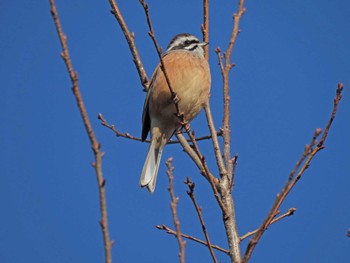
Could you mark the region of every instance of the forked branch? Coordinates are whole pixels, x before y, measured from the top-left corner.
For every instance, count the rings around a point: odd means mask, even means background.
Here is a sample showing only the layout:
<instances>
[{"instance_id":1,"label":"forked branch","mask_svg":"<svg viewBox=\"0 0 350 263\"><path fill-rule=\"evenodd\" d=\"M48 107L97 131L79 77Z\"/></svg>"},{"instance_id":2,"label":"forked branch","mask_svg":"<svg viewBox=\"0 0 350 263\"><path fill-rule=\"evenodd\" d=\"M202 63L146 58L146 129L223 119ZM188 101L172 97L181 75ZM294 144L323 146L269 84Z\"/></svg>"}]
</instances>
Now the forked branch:
<instances>
[{"instance_id":1,"label":"forked branch","mask_svg":"<svg viewBox=\"0 0 350 263\"><path fill-rule=\"evenodd\" d=\"M295 167L290 174L287 181L285 185L279 194L277 194L275 201L264 221L248 244L243 260L244 263L248 261L251 256L254 249L262 236L272 222L278 211L282 203L309 166L311 162L317 153L325 147L324 144L326 140L332 123L336 115L338 108L339 103L342 97L343 84L339 83L336 91L336 95L334 101L332 113L330 118L323 133L321 128L317 128L313 136L310 144L306 146L302 155L297 162ZM317 144L317 138L322 135L322 136Z\"/></svg>"},{"instance_id":2,"label":"forked branch","mask_svg":"<svg viewBox=\"0 0 350 263\"><path fill-rule=\"evenodd\" d=\"M185 238L193 241L203 245L208 246L208 243L205 241L199 239L195 237L182 233L181 232L181 236ZM162 225L157 225L156 228L160 230L166 231L166 233L172 235L176 235L176 231L175 231L171 229L165 225L164 224ZM217 245L215 245L211 244L211 247L216 250L217 250L226 254L229 254L229 250L223 248Z\"/></svg>"},{"instance_id":3,"label":"forked branch","mask_svg":"<svg viewBox=\"0 0 350 263\"><path fill-rule=\"evenodd\" d=\"M145 90L147 90L149 85L149 81L139 54L135 44L135 41L134 34L130 32L119 9L118 5L117 5L115 0L109 0L110 5L112 9L111 12L114 15L118 22L126 39L129 46L129 48L133 57L133 60L139 75L141 83Z\"/></svg>"},{"instance_id":4,"label":"forked branch","mask_svg":"<svg viewBox=\"0 0 350 263\"><path fill-rule=\"evenodd\" d=\"M290 216L294 214L296 210L296 208L290 208L287 212L277 217L276 217L272 220L270 225L271 225L277 222L286 217ZM241 241L255 234L260 230L258 229L255 230L250 232L249 232L240 237Z\"/></svg>"}]
</instances>

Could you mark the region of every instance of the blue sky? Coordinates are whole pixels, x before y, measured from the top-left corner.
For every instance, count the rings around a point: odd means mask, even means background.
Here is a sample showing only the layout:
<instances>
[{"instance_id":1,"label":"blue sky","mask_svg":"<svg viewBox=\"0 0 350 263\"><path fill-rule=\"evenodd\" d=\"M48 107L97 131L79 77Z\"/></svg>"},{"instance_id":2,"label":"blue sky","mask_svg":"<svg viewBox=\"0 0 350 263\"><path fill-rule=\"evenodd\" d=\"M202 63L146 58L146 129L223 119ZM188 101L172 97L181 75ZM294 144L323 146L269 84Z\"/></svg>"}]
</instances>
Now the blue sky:
<instances>
[{"instance_id":1,"label":"blue sky","mask_svg":"<svg viewBox=\"0 0 350 263\"><path fill-rule=\"evenodd\" d=\"M320 152L281 208L282 213L295 206L296 214L270 227L255 250L251 262L348 262L350 256L349 239L345 234L350 226L350 164L349 160L350 102L348 89L350 84L350 43L349 24L350 3L344 0L332 1L296 1L247 1L247 11L242 20L241 31L231 60L237 65L231 72L232 144L233 152L239 155L234 192L238 226L241 235L258 227L269 210L277 193L281 188L316 128L324 127L330 115L337 82L343 82L345 86L344 96L324 149ZM0 76L2 81L0 143L0 161L3 179L0 188L2 215L0 221L0 261L5 263L22 262L103 262L103 248L99 220L98 194L94 171L90 166L93 156L70 88L71 84L59 54L61 50L49 9L49 1L34 4L29 1L3 1L0 5ZM110 11L108 1L57 1L57 7L68 42L74 68L78 71L81 91L97 136L106 155L103 160L103 170L107 183L106 187L111 239L115 240L113 251L114 262L178 262L178 247L175 239L155 229L154 225L163 224L173 227L169 205L168 180L165 174L165 161L170 156L174 157L175 192L180 198L178 210L183 232L204 239L199 223L183 182L188 175L196 184L196 195L199 204L203 206L203 213L212 242L227 248L220 212L207 184L178 145L167 146L164 151L156 192L152 195L138 187L138 182L148 145L115 137L111 131L101 126L96 116L100 113L120 130L138 136L141 131L141 119L144 96L134 64L120 29ZM201 1L150 1L149 5L155 31L160 44L164 49L174 34L186 32L201 36ZM212 73L212 92L211 103L216 125L220 127L222 116L222 82L214 51L217 46L226 49L232 25L231 16L236 7L236 1L216 4L213 0L210 11L210 65ZM135 32L136 42L149 77L158 62L152 43L148 36L142 8L137 1L118 1L131 31ZM208 249L187 240L186 252L187 262L211 262ZM216 172L210 141L199 143L211 169ZM197 135L208 134L203 113L191 124ZM229 262L226 256L216 252L220 262Z\"/></svg>"}]
</instances>

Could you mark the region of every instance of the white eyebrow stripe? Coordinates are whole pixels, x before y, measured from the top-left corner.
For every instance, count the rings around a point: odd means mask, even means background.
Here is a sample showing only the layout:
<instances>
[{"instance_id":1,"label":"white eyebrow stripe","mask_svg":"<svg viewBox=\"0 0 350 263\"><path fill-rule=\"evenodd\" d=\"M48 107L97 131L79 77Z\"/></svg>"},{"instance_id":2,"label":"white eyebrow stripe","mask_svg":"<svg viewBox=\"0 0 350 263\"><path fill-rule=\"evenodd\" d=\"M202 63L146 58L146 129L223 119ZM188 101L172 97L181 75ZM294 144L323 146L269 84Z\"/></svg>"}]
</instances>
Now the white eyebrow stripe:
<instances>
[{"instance_id":1,"label":"white eyebrow stripe","mask_svg":"<svg viewBox=\"0 0 350 263\"><path fill-rule=\"evenodd\" d=\"M167 49L164 55L168 54L170 52L179 50L190 52L194 55L201 57L204 57L204 51L202 43L198 38L192 35L188 34L179 34L173 38L169 44Z\"/></svg>"},{"instance_id":2,"label":"white eyebrow stripe","mask_svg":"<svg viewBox=\"0 0 350 263\"><path fill-rule=\"evenodd\" d=\"M173 47L183 46L181 45L182 43L184 47L186 47L185 42L187 41L194 42L190 44L197 43L199 43L199 41L196 37L192 36L179 36L177 39L173 40L172 44L171 42L167 50L168 51L169 51L175 48Z\"/></svg>"}]
</instances>

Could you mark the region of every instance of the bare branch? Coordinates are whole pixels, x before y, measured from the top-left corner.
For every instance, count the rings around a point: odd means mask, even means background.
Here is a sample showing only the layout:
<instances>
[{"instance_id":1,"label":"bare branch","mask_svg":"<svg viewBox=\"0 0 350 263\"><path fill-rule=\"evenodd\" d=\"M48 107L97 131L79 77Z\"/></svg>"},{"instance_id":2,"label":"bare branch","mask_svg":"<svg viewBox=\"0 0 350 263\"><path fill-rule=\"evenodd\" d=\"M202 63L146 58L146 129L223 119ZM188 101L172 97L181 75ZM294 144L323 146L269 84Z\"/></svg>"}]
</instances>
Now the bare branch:
<instances>
[{"instance_id":1,"label":"bare branch","mask_svg":"<svg viewBox=\"0 0 350 263\"><path fill-rule=\"evenodd\" d=\"M195 141L201 141L210 139L213 137L210 135L204 135L206 136L197 137L196 136ZM178 140L169 140L167 144L174 144L181 143ZM221 130L216 131L216 136L221 136L222 134ZM186 142L191 142L191 140L189 139L185 139L188 141Z\"/></svg>"},{"instance_id":2,"label":"bare branch","mask_svg":"<svg viewBox=\"0 0 350 263\"><path fill-rule=\"evenodd\" d=\"M127 132L121 132L117 129L115 125L109 124L107 120L105 119L101 113L99 115L98 113L98 118L101 122L101 125L113 131L117 137L121 137L127 139L129 139L141 142L143 140L139 137L134 136ZM212 136L210 135L205 135L207 136L202 136L194 139L197 141L199 141L211 139ZM181 143L177 140L171 140L166 144L176 144ZM222 132L219 129L216 133L217 136L221 136ZM147 139L143 142L145 142L149 143L150 141L151 140ZM192 141L188 139L187 139L188 142Z\"/></svg>"},{"instance_id":3,"label":"bare branch","mask_svg":"<svg viewBox=\"0 0 350 263\"><path fill-rule=\"evenodd\" d=\"M160 62L160 67L163 73L167 83L171 96L173 103L175 105L177 116L184 127L189 123L185 120L184 115L180 110L178 103L180 100L174 90L170 82L170 79L166 69L165 66L163 59L162 50L159 46L156 39L152 24L149 13L149 9L147 4L144 0L140 0L140 2L144 9L147 21L147 23L149 27L149 33L148 33L152 40L156 49Z\"/></svg>"},{"instance_id":4,"label":"bare branch","mask_svg":"<svg viewBox=\"0 0 350 263\"><path fill-rule=\"evenodd\" d=\"M221 54L221 50L220 47L217 47L215 50L216 53L218 58L218 64L222 74L223 70L224 72L223 57Z\"/></svg>"},{"instance_id":5,"label":"bare branch","mask_svg":"<svg viewBox=\"0 0 350 263\"><path fill-rule=\"evenodd\" d=\"M129 139L142 142L141 138L137 137L134 136L128 133L127 132L123 133L117 130L117 128L113 125L109 124L104 118L102 114L98 114L98 118L101 122L101 126L102 125L113 131L117 137L120 137ZM146 140L146 142L150 142L150 140Z\"/></svg>"},{"instance_id":6,"label":"bare branch","mask_svg":"<svg viewBox=\"0 0 350 263\"><path fill-rule=\"evenodd\" d=\"M342 83L338 83L338 86L336 91L336 95L334 99L333 108L333 109L329 122L328 122L322 137L319 143L318 147L322 147L324 144L328 135L331 125L336 115L338 108L339 103L342 97L343 85Z\"/></svg>"},{"instance_id":7,"label":"bare branch","mask_svg":"<svg viewBox=\"0 0 350 263\"><path fill-rule=\"evenodd\" d=\"M272 221L284 200L309 166L312 160L317 153L324 148L324 144L328 135L331 125L336 115L338 107L340 101L342 96L343 84L339 83L337 89L332 112L331 116L327 124L322 136L320 140L317 145L317 138L321 135L322 131L320 128L316 129L316 130L312 138L312 142L306 146L304 152L302 156L289 176L287 182L280 193L277 196L273 205L264 221L254 236L250 241L245 252L243 262L248 262L249 259L254 249L262 236Z\"/></svg>"},{"instance_id":8,"label":"bare branch","mask_svg":"<svg viewBox=\"0 0 350 263\"><path fill-rule=\"evenodd\" d=\"M278 216L280 217L275 218L272 220L270 225L271 225L286 217L290 216L294 214L296 210L296 208L290 208L285 214ZM258 229L255 230L250 232L249 232L244 235L240 237L241 241L245 239L250 236L254 235L255 234L260 230Z\"/></svg>"},{"instance_id":9,"label":"bare branch","mask_svg":"<svg viewBox=\"0 0 350 263\"><path fill-rule=\"evenodd\" d=\"M98 184L99 197L100 203L100 208L101 218L100 223L102 231L104 243L105 257L105 263L112 263L111 251L112 243L109 237L107 209L105 193L105 179L103 178L102 167L102 160L103 154L100 150L101 146L96 137L94 133L81 95L78 80L78 74L74 70L71 61L68 48L65 34L63 32L54 0L50 0L51 12L62 48L62 52L61 55L63 59L65 64L72 83L72 90L76 100L87 134L89 138L90 142L94 155L95 160L92 166L94 167Z\"/></svg>"},{"instance_id":10,"label":"bare branch","mask_svg":"<svg viewBox=\"0 0 350 263\"><path fill-rule=\"evenodd\" d=\"M149 85L149 81L139 54L135 44L134 34L129 32L128 28L118 7L115 0L109 0L110 5L112 9L111 13L114 15L118 22L126 39L129 46L129 48L133 57L133 60L139 75L141 83L145 90L147 90Z\"/></svg>"},{"instance_id":11,"label":"bare branch","mask_svg":"<svg viewBox=\"0 0 350 263\"><path fill-rule=\"evenodd\" d=\"M201 174L206 178L207 178L207 176L202 163L201 159L199 158L197 154L190 145L186 138L185 138L183 134L179 133L176 133L175 135L182 146L184 151L185 151L194 162L200 171ZM210 176L213 176L211 173Z\"/></svg>"},{"instance_id":12,"label":"bare branch","mask_svg":"<svg viewBox=\"0 0 350 263\"><path fill-rule=\"evenodd\" d=\"M230 106L229 83L229 72L233 65L230 61L232 52L239 32L239 26L241 18L245 12L244 4L244 0L240 0L237 13L233 15L234 23L228 47L226 51L224 56L225 60L225 66L221 65L222 70L223 84L224 114L222 127L223 131L224 147L224 156L226 167L228 174L230 180L232 180L232 168L233 170L231 159L231 152L230 119ZM219 63L223 64L221 62L219 58Z\"/></svg>"},{"instance_id":13,"label":"bare branch","mask_svg":"<svg viewBox=\"0 0 350 263\"><path fill-rule=\"evenodd\" d=\"M182 240L181 233L180 224L179 220L177 216L177 209L176 209L179 198L175 196L173 186L173 172L174 168L172 165L172 159L173 158L169 157L166 163L167 167L167 174L169 178L169 191L171 199L171 209L173 217L175 227L176 231L176 235L175 235L178 241L179 247L180 252L179 253L180 262L183 263L185 262L185 248L186 242Z\"/></svg>"},{"instance_id":14,"label":"bare branch","mask_svg":"<svg viewBox=\"0 0 350 263\"><path fill-rule=\"evenodd\" d=\"M201 29L203 37L203 41L205 42L209 42L209 0L203 0L203 24L201 25ZM209 60L209 49L208 45L204 47L204 54L206 59Z\"/></svg>"},{"instance_id":15,"label":"bare branch","mask_svg":"<svg viewBox=\"0 0 350 263\"><path fill-rule=\"evenodd\" d=\"M205 110L208 126L211 134L213 147L215 155L218 168L219 169L220 177L222 177L227 174L227 172L223 161L222 154L219 143L218 138L216 135L216 132L214 122L213 120L209 102L208 100L205 106Z\"/></svg>"},{"instance_id":16,"label":"bare branch","mask_svg":"<svg viewBox=\"0 0 350 263\"><path fill-rule=\"evenodd\" d=\"M222 155L216 133L214 122L212 116L209 100L208 100L204 108L205 110L208 126L211 133L212 141L215 155L217 162L218 167L219 169L220 177L222 177L225 173L226 175L226 170L225 166L223 162ZM209 42L209 0L203 0L203 23L201 26L203 37L204 42ZM205 58L209 61L209 57L208 46L206 46L204 52L205 50Z\"/></svg>"},{"instance_id":17,"label":"bare branch","mask_svg":"<svg viewBox=\"0 0 350 263\"><path fill-rule=\"evenodd\" d=\"M208 243L204 241L199 239L192 236L181 233L181 236L187 239L194 241L203 245L208 246ZM156 227L157 229L166 231L167 234L176 235L176 231L175 231L171 229L165 225L164 224L162 225L157 225ZM211 245L212 248L227 254L229 254L229 251L220 247L217 245Z\"/></svg>"},{"instance_id":18,"label":"bare branch","mask_svg":"<svg viewBox=\"0 0 350 263\"><path fill-rule=\"evenodd\" d=\"M231 193L230 184L227 176L220 179L220 184L221 202L225 208L222 212L223 216L223 221L229 246L230 252L230 256L231 262L239 263L241 262L240 251L240 241L236 221L234 207L234 201Z\"/></svg>"},{"instance_id":19,"label":"bare branch","mask_svg":"<svg viewBox=\"0 0 350 263\"><path fill-rule=\"evenodd\" d=\"M188 176L187 179L185 182L186 183L189 189L187 192L188 195L191 199L193 203L200 221L202 228L204 234L208 245L206 246L208 247L213 260L216 263L218 262L214 253L209 237L209 235L206 228L202 214L202 208L199 207L195 198L194 191L195 185L196 184L192 182Z\"/></svg>"}]
</instances>

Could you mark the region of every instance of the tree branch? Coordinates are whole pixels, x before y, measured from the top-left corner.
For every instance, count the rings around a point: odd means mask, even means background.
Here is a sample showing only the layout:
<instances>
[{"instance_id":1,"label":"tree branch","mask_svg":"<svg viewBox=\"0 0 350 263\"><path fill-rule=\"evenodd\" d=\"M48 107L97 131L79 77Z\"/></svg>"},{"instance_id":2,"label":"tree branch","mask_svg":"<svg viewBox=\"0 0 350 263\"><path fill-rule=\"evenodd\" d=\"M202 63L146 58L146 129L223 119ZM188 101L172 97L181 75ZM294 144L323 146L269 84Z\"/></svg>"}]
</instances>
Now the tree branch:
<instances>
[{"instance_id":1,"label":"tree branch","mask_svg":"<svg viewBox=\"0 0 350 263\"><path fill-rule=\"evenodd\" d=\"M106 119L105 119L101 113L99 115L98 113L98 118L101 122L101 125L111 130L115 133L115 136L137 141L142 142L142 138L138 137L134 136L127 132L121 132L117 129L115 125L111 124L110 125ZM210 135L206 135L194 139L197 141L199 141L211 139L213 137ZM178 140L169 140L167 144L178 144L181 142ZM221 136L222 132L219 129L216 133L217 136ZM149 143L150 141L151 140L147 139L143 141ZM187 139L185 139L189 142L191 142L191 140Z\"/></svg>"},{"instance_id":2,"label":"tree branch","mask_svg":"<svg viewBox=\"0 0 350 263\"><path fill-rule=\"evenodd\" d=\"M211 134L212 142L217 165L219 170L220 177L222 177L227 173L224 162L223 161L222 154L219 143L215 128L210 106L209 102L208 100L204 108L205 110L207 121L208 126Z\"/></svg>"},{"instance_id":3,"label":"tree branch","mask_svg":"<svg viewBox=\"0 0 350 263\"><path fill-rule=\"evenodd\" d=\"M333 108L331 116L328 122L321 138L317 144L317 138L322 134L322 129L318 128L315 132L312 139L311 143L305 147L303 154L296 164L295 168L293 170L289 176L287 182L280 193L278 194L272 207L269 212L264 221L254 236L250 241L245 252L243 263L248 262L249 259L254 249L262 236L266 230L273 220L282 203L306 170L317 153L325 147L324 144L326 140L332 123L336 115L338 108L339 103L342 97L343 84L339 83L336 91L336 95L334 99Z\"/></svg>"},{"instance_id":4,"label":"tree branch","mask_svg":"<svg viewBox=\"0 0 350 263\"><path fill-rule=\"evenodd\" d=\"M62 48L61 56L63 59L65 64L72 83L72 90L76 100L77 104L79 110L94 154L95 161L93 164L95 171L98 184L100 207L101 218L100 223L102 231L104 243L105 257L105 263L112 263L111 251L112 243L109 237L107 210L106 200L105 193L105 179L103 178L102 167L102 158L103 154L100 150L101 146L96 137L94 133L81 95L78 80L78 74L74 70L71 61L69 53L67 44L66 37L63 32L54 0L50 0L51 12Z\"/></svg>"},{"instance_id":5,"label":"tree branch","mask_svg":"<svg viewBox=\"0 0 350 263\"><path fill-rule=\"evenodd\" d=\"M166 163L167 167L167 174L169 178L169 191L171 199L171 209L173 217L175 227L176 231L176 236L178 243L180 252L179 253L180 262L183 263L185 262L185 248L186 242L182 240L180 225L179 218L178 220L177 213L177 209L176 209L179 198L175 196L173 186L173 171L174 167L172 165L172 159L173 158L169 157Z\"/></svg>"},{"instance_id":6,"label":"tree branch","mask_svg":"<svg viewBox=\"0 0 350 263\"><path fill-rule=\"evenodd\" d=\"M271 225L286 217L290 216L294 214L296 210L296 208L290 208L285 214L281 215L278 217L273 219L270 224ZM250 232L249 232L242 236L240 238L241 241L255 234L260 230L258 229L255 230Z\"/></svg>"},{"instance_id":7,"label":"tree branch","mask_svg":"<svg viewBox=\"0 0 350 263\"><path fill-rule=\"evenodd\" d=\"M224 144L224 156L227 172L228 172L229 180L232 180L232 170L231 153L230 118L230 106L229 83L229 72L233 66L230 61L232 52L239 32L239 26L241 18L245 12L244 4L244 0L240 0L237 13L233 15L234 23L228 47L226 52L224 56L225 60L225 65L221 67L222 69L223 85L224 111L223 124L222 124Z\"/></svg>"},{"instance_id":8,"label":"tree branch","mask_svg":"<svg viewBox=\"0 0 350 263\"><path fill-rule=\"evenodd\" d=\"M176 109L176 114L180 121L183 127L184 127L189 124L188 123L186 119L185 121L184 115L180 110L178 102L180 101L171 84L169 76L165 67L164 61L163 59L162 50L159 46L156 39L152 24L149 13L149 9L147 3L143 0L139 0L144 9L148 26L150 31L148 33L152 40L156 49L160 62L160 67L163 73L168 86L169 90L171 94L171 98Z\"/></svg>"},{"instance_id":9,"label":"tree branch","mask_svg":"<svg viewBox=\"0 0 350 263\"><path fill-rule=\"evenodd\" d=\"M181 233L181 236L185 238L201 244L207 246L208 246L208 243L205 241L199 239L195 237ZM163 225L157 225L156 227L157 229L166 231L167 234L176 235L176 231L173 230L166 226L167 225L161 224ZM229 254L229 251L220 247L217 245L211 245L212 248L227 254Z\"/></svg>"},{"instance_id":10,"label":"tree branch","mask_svg":"<svg viewBox=\"0 0 350 263\"><path fill-rule=\"evenodd\" d=\"M222 155L219 144L218 139L216 135L215 127L211 111L209 100L208 100L205 105L204 107L206 115L207 121L208 126L211 134L213 146L218 168L219 168L220 177L222 177L225 173L226 175L226 170L225 166L223 162ZM204 42L209 42L209 0L203 0L203 23L201 27ZM209 62L209 54L208 45L204 48L205 57Z\"/></svg>"},{"instance_id":11,"label":"tree branch","mask_svg":"<svg viewBox=\"0 0 350 263\"><path fill-rule=\"evenodd\" d=\"M111 12L114 15L120 26L129 46L129 48L133 57L133 61L135 65L139 75L141 83L144 88L144 90L147 90L149 85L149 81L139 54L137 49L135 43L134 33L130 33L122 15L117 5L115 0L109 0L110 5L112 9Z\"/></svg>"},{"instance_id":12,"label":"tree branch","mask_svg":"<svg viewBox=\"0 0 350 263\"><path fill-rule=\"evenodd\" d=\"M189 177L186 178L188 179L184 182L186 183L189 189L187 192L188 195L192 201L195 208L201 224L203 232L205 236L206 241L208 245L206 246L208 247L212 258L215 263L217 263L218 262L216 258L215 254L212 248L211 241L210 243L209 235L206 228L202 214L202 208L198 206L197 202L195 198L194 193L195 184L191 181Z\"/></svg>"},{"instance_id":13,"label":"tree branch","mask_svg":"<svg viewBox=\"0 0 350 263\"><path fill-rule=\"evenodd\" d=\"M203 41L205 42L209 42L209 0L203 0L203 24L201 25L201 29L203 37ZM208 45L204 47L204 55L208 62L209 59L209 49Z\"/></svg>"}]
</instances>

